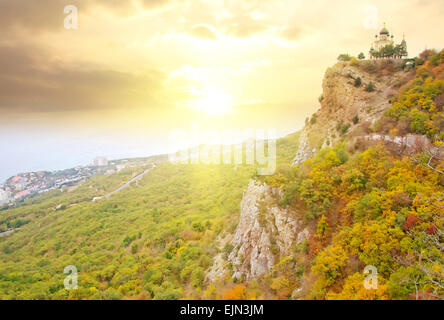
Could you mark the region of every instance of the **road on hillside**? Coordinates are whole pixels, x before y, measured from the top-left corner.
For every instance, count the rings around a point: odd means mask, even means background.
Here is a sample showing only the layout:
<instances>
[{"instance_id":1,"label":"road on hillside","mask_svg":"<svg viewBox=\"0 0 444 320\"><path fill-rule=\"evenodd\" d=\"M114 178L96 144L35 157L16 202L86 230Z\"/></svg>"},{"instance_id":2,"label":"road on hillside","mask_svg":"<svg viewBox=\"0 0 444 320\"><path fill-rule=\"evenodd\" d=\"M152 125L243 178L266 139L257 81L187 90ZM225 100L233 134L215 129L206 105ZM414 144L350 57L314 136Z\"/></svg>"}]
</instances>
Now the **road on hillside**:
<instances>
[{"instance_id":1,"label":"road on hillside","mask_svg":"<svg viewBox=\"0 0 444 320\"><path fill-rule=\"evenodd\" d=\"M15 232L15 229L12 229L4 232L0 232L0 237L2 237L6 236Z\"/></svg>"},{"instance_id":2,"label":"road on hillside","mask_svg":"<svg viewBox=\"0 0 444 320\"><path fill-rule=\"evenodd\" d=\"M153 167L144 171L144 172L131 179L126 183L117 189L103 196L98 197L94 197L92 201L94 202L98 200L104 199L108 199L110 197L114 194L119 192L129 187L131 184L132 183L139 180L156 166L153 165Z\"/></svg>"}]
</instances>

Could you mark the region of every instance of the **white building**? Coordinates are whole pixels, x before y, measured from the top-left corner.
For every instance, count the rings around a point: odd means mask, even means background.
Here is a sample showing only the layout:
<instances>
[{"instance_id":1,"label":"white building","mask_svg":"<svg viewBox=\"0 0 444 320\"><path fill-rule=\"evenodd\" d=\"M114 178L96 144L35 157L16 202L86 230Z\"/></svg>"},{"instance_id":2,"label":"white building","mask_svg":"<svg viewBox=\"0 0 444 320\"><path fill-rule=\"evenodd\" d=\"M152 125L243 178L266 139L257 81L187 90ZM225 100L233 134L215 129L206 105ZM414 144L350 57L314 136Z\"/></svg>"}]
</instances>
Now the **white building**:
<instances>
[{"instance_id":1,"label":"white building","mask_svg":"<svg viewBox=\"0 0 444 320\"><path fill-rule=\"evenodd\" d=\"M11 200L11 192L3 190L4 189L0 189L0 205L7 203Z\"/></svg>"},{"instance_id":2,"label":"white building","mask_svg":"<svg viewBox=\"0 0 444 320\"><path fill-rule=\"evenodd\" d=\"M93 165L96 166L106 166L108 165L108 161L106 157L98 157L93 160Z\"/></svg>"}]
</instances>

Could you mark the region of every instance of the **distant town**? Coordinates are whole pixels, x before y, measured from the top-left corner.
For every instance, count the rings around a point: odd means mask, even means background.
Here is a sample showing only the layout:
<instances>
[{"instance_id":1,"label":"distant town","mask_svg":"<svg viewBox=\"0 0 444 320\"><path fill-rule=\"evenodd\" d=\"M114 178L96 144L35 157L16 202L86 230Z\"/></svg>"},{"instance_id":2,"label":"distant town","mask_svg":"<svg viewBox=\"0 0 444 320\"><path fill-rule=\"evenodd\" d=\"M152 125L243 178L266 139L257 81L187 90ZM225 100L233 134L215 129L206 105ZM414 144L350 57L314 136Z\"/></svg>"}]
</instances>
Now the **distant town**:
<instances>
[{"instance_id":1,"label":"distant town","mask_svg":"<svg viewBox=\"0 0 444 320\"><path fill-rule=\"evenodd\" d=\"M7 208L34 196L56 189L60 189L67 186L72 186L86 180L94 175L103 174L111 174L116 173L126 168L138 167L147 164L148 158L125 159L109 161L106 157L98 157L93 160L91 164L84 166L78 166L74 168L56 171L42 171L21 173L11 177L2 184L0 184L0 207Z\"/></svg>"}]
</instances>

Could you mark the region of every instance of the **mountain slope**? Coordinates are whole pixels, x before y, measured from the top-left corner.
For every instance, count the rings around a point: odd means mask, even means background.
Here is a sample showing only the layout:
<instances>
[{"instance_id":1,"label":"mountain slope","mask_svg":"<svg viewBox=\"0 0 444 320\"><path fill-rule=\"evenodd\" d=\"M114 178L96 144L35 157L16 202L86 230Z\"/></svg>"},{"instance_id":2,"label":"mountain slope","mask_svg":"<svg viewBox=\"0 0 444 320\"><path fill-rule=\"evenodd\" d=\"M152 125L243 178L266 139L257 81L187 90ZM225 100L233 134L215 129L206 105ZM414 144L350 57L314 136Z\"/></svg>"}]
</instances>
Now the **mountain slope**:
<instances>
[{"instance_id":1,"label":"mountain slope","mask_svg":"<svg viewBox=\"0 0 444 320\"><path fill-rule=\"evenodd\" d=\"M444 193L442 131L443 133L442 110L444 53L424 52L425 57L412 69L396 61L361 61L341 62L326 72L321 108L306 124L300 135L299 143L293 164L298 166L281 165L275 175L261 178L258 184L252 180L243 198L242 213L234 238L228 234L222 238L225 245L225 260L217 257L208 277L219 288L230 287L230 276L244 282L225 289L225 294L214 294L213 297L246 298L368 299L443 298L444 267L443 242L443 197ZM297 228L283 237L291 244L291 250L282 250L278 244L282 236L276 225L276 211L286 212L290 219L285 222L288 229L297 221ZM379 288L366 290L364 283L367 267L378 272ZM308 239L301 242L293 240L301 235L301 230L307 230ZM223 277L227 264L230 271L229 277ZM374 90L367 89L372 82Z\"/></svg>"},{"instance_id":2,"label":"mountain slope","mask_svg":"<svg viewBox=\"0 0 444 320\"><path fill-rule=\"evenodd\" d=\"M326 73L321 108L299 133L277 140L277 172L271 176L257 176L254 166L204 165L178 165L162 162L135 184L110 197L93 202L93 198L107 194L146 169L141 167L115 174L96 177L67 192L56 191L27 201L22 205L0 213L0 226L15 226L19 230L0 239L0 299L220 299L374 299L443 298L443 200L444 188L442 148L443 131L444 53L425 52L412 69L404 69L401 63L385 61L371 62L354 60L337 64ZM74 265L79 271L79 289L64 290L64 267ZM378 288L368 290L363 286L366 266L375 267L378 272ZM421 137L408 146L398 139L412 133ZM372 139L377 134L385 139Z\"/></svg>"},{"instance_id":3,"label":"mountain slope","mask_svg":"<svg viewBox=\"0 0 444 320\"><path fill-rule=\"evenodd\" d=\"M14 234L1 240L0 267L0 298L5 299L88 298L109 299L135 296L139 294L147 298L179 298L201 286L205 268L210 264L213 253L212 240L218 232L231 224L237 212L243 189L254 173L252 168L239 166L236 170L228 166L187 166L164 163L149 172L135 185L126 189L106 200L91 202L92 197L73 206L67 205L65 209L55 211L55 202L51 198L33 205L19 207L2 213L2 220L12 217L31 220ZM63 269L68 265L75 265L79 273L79 290L66 291L63 287ZM58 201L66 201L74 196L58 196ZM83 193L80 188L73 192L79 196Z\"/></svg>"}]
</instances>

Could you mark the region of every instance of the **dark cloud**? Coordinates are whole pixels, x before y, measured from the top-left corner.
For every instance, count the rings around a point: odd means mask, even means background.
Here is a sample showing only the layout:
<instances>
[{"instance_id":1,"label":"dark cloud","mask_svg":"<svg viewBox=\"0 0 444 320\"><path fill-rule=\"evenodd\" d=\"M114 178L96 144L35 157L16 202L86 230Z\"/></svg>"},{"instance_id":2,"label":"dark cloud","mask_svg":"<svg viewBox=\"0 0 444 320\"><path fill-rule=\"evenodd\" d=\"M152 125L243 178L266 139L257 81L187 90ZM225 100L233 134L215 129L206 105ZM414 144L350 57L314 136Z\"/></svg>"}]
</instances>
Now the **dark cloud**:
<instances>
[{"instance_id":1,"label":"dark cloud","mask_svg":"<svg viewBox=\"0 0 444 320\"><path fill-rule=\"evenodd\" d=\"M193 36L201 38L206 39L214 40L217 39L217 36L212 27L205 25L201 24L193 27L190 32Z\"/></svg>"},{"instance_id":2,"label":"dark cloud","mask_svg":"<svg viewBox=\"0 0 444 320\"><path fill-rule=\"evenodd\" d=\"M67 1L55 0L56 1L46 0L33 1L23 0L16 0L12 1L0 1L0 32L10 31L16 27L24 27L29 29L38 30L62 28L64 16L63 11L64 6L68 5Z\"/></svg>"},{"instance_id":3,"label":"dark cloud","mask_svg":"<svg viewBox=\"0 0 444 320\"><path fill-rule=\"evenodd\" d=\"M27 112L75 110L105 108L143 106L151 107L160 103L162 92L162 82L165 78L162 72L155 70L148 71L137 75L129 73L105 69L89 65L64 65L41 50L33 47L0 46L0 102L0 112Z\"/></svg>"}]
</instances>

